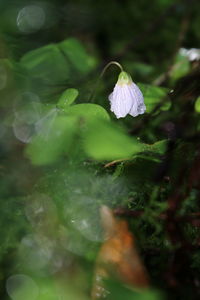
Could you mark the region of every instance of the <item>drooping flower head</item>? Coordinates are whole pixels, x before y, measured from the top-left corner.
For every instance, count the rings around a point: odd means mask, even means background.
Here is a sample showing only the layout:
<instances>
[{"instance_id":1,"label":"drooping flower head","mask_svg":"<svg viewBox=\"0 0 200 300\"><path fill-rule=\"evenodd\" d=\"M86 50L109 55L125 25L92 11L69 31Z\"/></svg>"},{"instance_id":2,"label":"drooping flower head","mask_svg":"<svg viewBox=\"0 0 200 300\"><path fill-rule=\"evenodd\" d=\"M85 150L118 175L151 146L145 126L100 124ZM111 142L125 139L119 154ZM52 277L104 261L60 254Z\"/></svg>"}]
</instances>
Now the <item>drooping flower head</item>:
<instances>
[{"instance_id":1,"label":"drooping flower head","mask_svg":"<svg viewBox=\"0 0 200 300\"><path fill-rule=\"evenodd\" d=\"M115 114L117 118L121 118L127 116L125 115L129 114L134 117L144 113L146 109L146 107L144 103L144 99L141 91L137 85L133 82L131 76L127 73L123 71L119 74L118 80L116 84L112 93L110 94L109 99L111 106L111 111Z\"/></svg>"}]
</instances>

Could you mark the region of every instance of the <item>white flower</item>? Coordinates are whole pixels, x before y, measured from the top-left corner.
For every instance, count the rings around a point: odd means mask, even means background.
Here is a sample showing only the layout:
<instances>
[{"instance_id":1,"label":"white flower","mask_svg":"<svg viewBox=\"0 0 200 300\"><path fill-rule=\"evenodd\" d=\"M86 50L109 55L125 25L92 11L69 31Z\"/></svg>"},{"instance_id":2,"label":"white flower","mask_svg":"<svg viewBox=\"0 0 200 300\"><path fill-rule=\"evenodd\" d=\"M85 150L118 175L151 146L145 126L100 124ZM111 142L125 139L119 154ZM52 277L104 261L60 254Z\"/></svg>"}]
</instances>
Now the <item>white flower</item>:
<instances>
[{"instance_id":1,"label":"white flower","mask_svg":"<svg viewBox=\"0 0 200 300\"><path fill-rule=\"evenodd\" d=\"M142 93L137 85L132 81L131 76L127 73L123 71L119 75L118 81L117 82L112 93L110 94L109 99L111 106L111 111L115 114L117 118L121 118L126 116L128 114L132 115L134 117L144 113L146 109L146 107L144 103L144 99Z\"/></svg>"},{"instance_id":2,"label":"white flower","mask_svg":"<svg viewBox=\"0 0 200 300\"><path fill-rule=\"evenodd\" d=\"M188 61L200 60L200 49L194 48L189 49L183 48L181 48L179 52L181 55L186 57L190 60Z\"/></svg>"}]
</instances>

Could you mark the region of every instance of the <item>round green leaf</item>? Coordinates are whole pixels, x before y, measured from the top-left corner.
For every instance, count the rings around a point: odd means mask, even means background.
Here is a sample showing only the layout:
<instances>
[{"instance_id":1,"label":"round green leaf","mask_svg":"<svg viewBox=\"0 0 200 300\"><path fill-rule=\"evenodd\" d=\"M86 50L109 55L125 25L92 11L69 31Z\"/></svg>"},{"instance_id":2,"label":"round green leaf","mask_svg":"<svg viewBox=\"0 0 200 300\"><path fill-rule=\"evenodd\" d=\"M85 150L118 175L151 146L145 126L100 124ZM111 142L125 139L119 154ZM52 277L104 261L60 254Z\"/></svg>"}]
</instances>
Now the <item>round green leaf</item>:
<instances>
[{"instance_id":1,"label":"round green leaf","mask_svg":"<svg viewBox=\"0 0 200 300\"><path fill-rule=\"evenodd\" d=\"M98 160L110 160L128 158L134 154L142 150L142 146L136 138L131 138L124 133L121 128L109 122L102 120L98 119L90 122L88 127L85 132L84 145L85 152L90 156Z\"/></svg>"},{"instance_id":2,"label":"round green leaf","mask_svg":"<svg viewBox=\"0 0 200 300\"><path fill-rule=\"evenodd\" d=\"M33 164L39 165L43 165L52 163L58 159L63 153L68 151L73 141L74 135L76 131L77 126L76 118L72 117L61 116L57 116L51 120L46 124L45 123L43 127L33 139L26 149L26 154L31 160Z\"/></svg>"},{"instance_id":3,"label":"round green leaf","mask_svg":"<svg viewBox=\"0 0 200 300\"><path fill-rule=\"evenodd\" d=\"M102 119L109 120L110 118L106 110L101 106L96 104L84 103L83 104L79 104L71 106L70 106L68 110L67 109L68 114L71 114L75 116L81 117L85 119L98 118Z\"/></svg>"},{"instance_id":4,"label":"round green leaf","mask_svg":"<svg viewBox=\"0 0 200 300\"><path fill-rule=\"evenodd\" d=\"M78 95L78 90L74 89L75 88L71 88L69 89L68 89L64 91L59 99L58 104L57 103L58 108L64 109L62 110L68 109L68 106L74 102Z\"/></svg>"}]
</instances>

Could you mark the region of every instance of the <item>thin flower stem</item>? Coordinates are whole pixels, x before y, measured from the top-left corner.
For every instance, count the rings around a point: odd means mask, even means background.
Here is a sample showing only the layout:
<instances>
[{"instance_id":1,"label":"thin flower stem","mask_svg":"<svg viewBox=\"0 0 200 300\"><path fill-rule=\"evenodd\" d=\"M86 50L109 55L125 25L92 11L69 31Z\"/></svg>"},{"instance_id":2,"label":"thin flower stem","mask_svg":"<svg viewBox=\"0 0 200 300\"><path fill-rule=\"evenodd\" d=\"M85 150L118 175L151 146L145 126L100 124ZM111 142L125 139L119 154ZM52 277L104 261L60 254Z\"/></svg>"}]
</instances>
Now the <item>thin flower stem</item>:
<instances>
[{"instance_id":1,"label":"thin flower stem","mask_svg":"<svg viewBox=\"0 0 200 300\"><path fill-rule=\"evenodd\" d=\"M122 72L123 72L123 68L120 63L119 63L115 61L112 61L110 62L105 66L100 75L100 78L102 78L102 77L106 71L111 65L115 65L119 67L121 71Z\"/></svg>"},{"instance_id":2,"label":"thin flower stem","mask_svg":"<svg viewBox=\"0 0 200 300\"><path fill-rule=\"evenodd\" d=\"M89 100L91 102L93 101L96 95L97 89L100 82L101 77L102 78L106 71L111 65L115 65L119 67L121 72L123 72L123 68L120 63L119 63L116 61L112 61L110 62L105 66L100 75L95 85L93 92L92 92L90 97Z\"/></svg>"}]
</instances>

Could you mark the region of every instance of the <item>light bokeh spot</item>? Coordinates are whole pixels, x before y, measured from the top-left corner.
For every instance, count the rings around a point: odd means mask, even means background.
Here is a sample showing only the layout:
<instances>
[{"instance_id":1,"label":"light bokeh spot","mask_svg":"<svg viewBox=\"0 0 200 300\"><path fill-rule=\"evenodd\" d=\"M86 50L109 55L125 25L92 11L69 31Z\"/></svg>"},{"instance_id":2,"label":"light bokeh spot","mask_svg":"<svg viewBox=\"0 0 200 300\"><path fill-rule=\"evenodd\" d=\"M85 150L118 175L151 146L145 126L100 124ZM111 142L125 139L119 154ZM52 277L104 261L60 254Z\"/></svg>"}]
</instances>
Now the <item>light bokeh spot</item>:
<instances>
[{"instance_id":1,"label":"light bokeh spot","mask_svg":"<svg viewBox=\"0 0 200 300\"><path fill-rule=\"evenodd\" d=\"M37 285L34 280L30 277L26 275L22 274L17 274L8 278L8 279L6 283L6 289L8 294L12 300L21 300L25 299L34 300L38 298L39 293L39 289Z\"/></svg>"},{"instance_id":2,"label":"light bokeh spot","mask_svg":"<svg viewBox=\"0 0 200 300\"><path fill-rule=\"evenodd\" d=\"M19 11L16 22L19 30L24 33L33 33L41 29L45 23L45 12L43 8L39 6L35 5L28 5L30 6L26 6Z\"/></svg>"},{"instance_id":3,"label":"light bokeh spot","mask_svg":"<svg viewBox=\"0 0 200 300\"><path fill-rule=\"evenodd\" d=\"M29 143L31 140L36 130L35 124L40 120L42 111L42 105L38 96L38 95L31 92L23 92L17 96L14 102L14 112L15 118L12 124L14 134L17 139L24 143Z\"/></svg>"},{"instance_id":4,"label":"light bokeh spot","mask_svg":"<svg viewBox=\"0 0 200 300\"><path fill-rule=\"evenodd\" d=\"M24 143L28 143L30 142L33 135L35 131L33 126L30 124L22 123L16 118L13 123L12 125L14 134L17 139Z\"/></svg>"},{"instance_id":5,"label":"light bokeh spot","mask_svg":"<svg viewBox=\"0 0 200 300\"><path fill-rule=\"evenodd\" d=\"M40 99L37 94L30 92L23 92L17 96L14 102L14 112L15 116L19 121L29 123L27 124L31 124L37 121L40 117L41 110L41 106Z\"/></svg>"}]
</instances>

